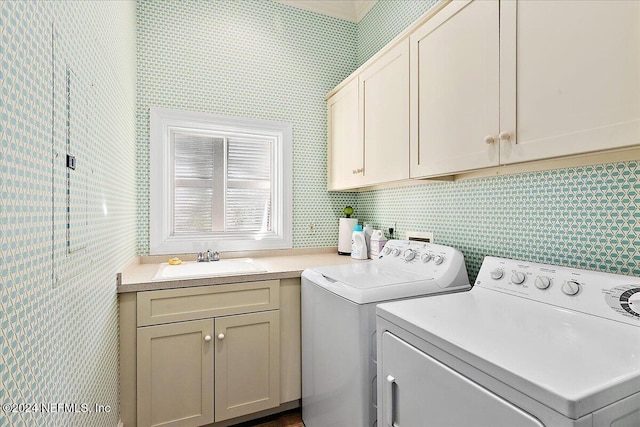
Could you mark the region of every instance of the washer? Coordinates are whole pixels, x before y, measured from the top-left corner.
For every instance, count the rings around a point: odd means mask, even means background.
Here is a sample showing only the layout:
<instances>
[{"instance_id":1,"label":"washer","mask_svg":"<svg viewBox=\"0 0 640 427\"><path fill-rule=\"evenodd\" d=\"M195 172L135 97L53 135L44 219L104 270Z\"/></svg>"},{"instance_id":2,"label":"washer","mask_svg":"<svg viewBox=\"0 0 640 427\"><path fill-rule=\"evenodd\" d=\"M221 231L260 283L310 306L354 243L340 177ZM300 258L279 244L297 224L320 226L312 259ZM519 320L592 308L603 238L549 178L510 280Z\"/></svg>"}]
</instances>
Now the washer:
<instances>
[{"instance_id":1,"label":"washer","mask_svg":"<svg viewBox=\"0 0 640 427\"><path fill-rule=\"evenodd\" d=\"M378 302L468 290L470 287L463 256L458 250L446 246L410 241L390 240L386 244L380 256L371 261L335 266L321 267L305 270L302 275L302 417L306 427L368 427L376 425L376 352L375 307Z\"/></svg>"},{"instance_id":2,"label":"washer","mask_svg":"<svg viewBox=\"0 0 640 427\"><path fill-rule=\"evenodd\" d=\"M424 298L378 305L377 310L380 406L378 414L383 426L512 427L623 427L640 426L640 278L491 257L486 257L473 288L468 292L442 297Z\"/></svg>"}]
</instances>

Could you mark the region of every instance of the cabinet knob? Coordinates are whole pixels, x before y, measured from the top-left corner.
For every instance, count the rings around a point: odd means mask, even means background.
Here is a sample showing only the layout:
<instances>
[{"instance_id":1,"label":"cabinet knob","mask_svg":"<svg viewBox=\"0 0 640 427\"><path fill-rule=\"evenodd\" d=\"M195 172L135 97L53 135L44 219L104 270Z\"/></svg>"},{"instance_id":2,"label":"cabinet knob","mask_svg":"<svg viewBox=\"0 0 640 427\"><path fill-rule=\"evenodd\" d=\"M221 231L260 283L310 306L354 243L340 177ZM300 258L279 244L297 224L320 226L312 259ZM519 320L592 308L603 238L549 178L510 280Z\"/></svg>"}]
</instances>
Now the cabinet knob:
<instances>
[{"instance_id":1,"label":"cabinet knob","mask_svg":"<svg viewBox=\"0 0 640 427\"><path fill-rule=\"evenodd\" d=\"M206 335L204 338L204 340L208 342L209 341L211 341L211 337L210 335Z\"/></svg>"},{"instance_id":2,"label":"cabinet knob","mask_svg":"<svg viewBox=\"0 0 640 427\"><path fill-rule=\"evenodd\" d=\"M502 141L509 141L511 138L511 134L508 132L504 131L499 134L499 139Z\"/></svg>"},{"instance_id":3,"label":"cabinet knob","mask_svg":"<svg viewBox=\"0 0 640 427\"><path fill-rule=\"evenodd\" d=\"M223 340L225 337L226 336L222 333L220 333L217 338L220 340Z\"/></svg>"},{"instance_id":4,"label":"cabinet knob","mask_svg":"<svg viewBox=\"0 0 640 427\"><path fill-rule=\"evenodd\" d=\"M484 142L487 144L494 144L495 142L495 137L491 135L487 135L484 139Z\"/></svg>"}]
</instances>

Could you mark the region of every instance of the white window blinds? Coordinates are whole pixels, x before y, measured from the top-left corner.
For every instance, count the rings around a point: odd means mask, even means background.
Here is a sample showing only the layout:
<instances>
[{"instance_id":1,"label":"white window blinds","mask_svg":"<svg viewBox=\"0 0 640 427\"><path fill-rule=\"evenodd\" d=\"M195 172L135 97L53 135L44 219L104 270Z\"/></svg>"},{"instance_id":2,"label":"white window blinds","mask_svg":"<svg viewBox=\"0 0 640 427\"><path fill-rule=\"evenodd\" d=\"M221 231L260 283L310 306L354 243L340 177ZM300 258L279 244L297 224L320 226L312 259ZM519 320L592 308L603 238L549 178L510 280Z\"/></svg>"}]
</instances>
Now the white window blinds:
<instances>
[{"instance_id":1,"label":"white window blinds","mask_svg":"<svg viewBox=\"0 0 640 427\"><path fill-rule=\"evenodd\" d=\"M273 141L268 138L251 138L232 135L207 135L179 132L174 132L173 137L174 157L174 235L202 232L271 232L273 172Z\"/></svg>"},{"instance_id":2,"label":"white window blinds","mask_svg":"<svg viewBox=\"0 0 640 427\"><path fill-rule=\"evenodd\" d=\"M271 231L271 192L273 175L272 170L272 141L267 139L261 140L251 140L230 138L227 142L227 177L226 200L226 231L255 231L264 232Z\"/></svg>"}]
</instances>

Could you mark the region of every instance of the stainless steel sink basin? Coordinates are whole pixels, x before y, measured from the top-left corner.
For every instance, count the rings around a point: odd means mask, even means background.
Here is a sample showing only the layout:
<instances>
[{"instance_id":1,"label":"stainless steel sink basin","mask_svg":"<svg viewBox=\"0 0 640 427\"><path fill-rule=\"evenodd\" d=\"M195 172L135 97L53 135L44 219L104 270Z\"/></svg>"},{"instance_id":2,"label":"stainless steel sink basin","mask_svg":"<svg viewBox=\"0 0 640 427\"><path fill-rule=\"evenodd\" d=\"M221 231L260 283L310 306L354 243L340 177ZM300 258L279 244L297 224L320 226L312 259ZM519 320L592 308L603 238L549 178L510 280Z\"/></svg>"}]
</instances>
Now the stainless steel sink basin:
<instances>
[{"instance_id":1,"label":"stainless steel sink basin","mask_svg":"<svg viewBox=\"0 0 640 427\"><path fill-rule=\"evenodd\" d=\"M209 262L184 262L179 265L170 265L166 263L161 264L153 280L178 280L183 278L210 277L266 272L263 266L249 258L240 258L238 259L232 259Z\"/></svg>"}]
</instances>

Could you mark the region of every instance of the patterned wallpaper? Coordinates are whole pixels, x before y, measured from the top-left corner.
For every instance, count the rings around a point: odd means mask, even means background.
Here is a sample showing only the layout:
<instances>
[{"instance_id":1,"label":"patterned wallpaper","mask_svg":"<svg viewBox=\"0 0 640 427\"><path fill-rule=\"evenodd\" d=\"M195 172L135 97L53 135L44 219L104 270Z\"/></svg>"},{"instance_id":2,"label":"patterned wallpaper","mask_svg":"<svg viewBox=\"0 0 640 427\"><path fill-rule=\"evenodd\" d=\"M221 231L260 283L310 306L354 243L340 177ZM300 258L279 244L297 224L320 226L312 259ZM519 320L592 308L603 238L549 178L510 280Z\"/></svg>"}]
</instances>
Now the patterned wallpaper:
<instances>
[{"instance_id":1,"label":"patterned wallpaper","mask_svg":"<svg viewBox=\"0 0 640 427\"><path fill-rule=\"evenodd\" d=\"M135 3L106 1L78 2L0 1L1 44L0 49L0 302L0 404L45 404L51 413L24 413L24 407L13 406L17 413L0 409L0 426L116 426L118 421L118 316L115 274L136 255L135 118ZM79 225L70 241L76 253L67 256L66 207L67 194L66 145L66 80L72 74L70 125L79 176L74 171L71 195L73 223ZM110 412L95 413L95 404L110 406Z\"/></svg>"},{"instance_id":2,"label":"patterned wallpaper","mask_svg":"<svg viewBox=\"0 0 640 427\"><path fill-rule=\"evenodd\" d=\"M379 0L374 6L363 18L358 24L357 33L357 65L360 66L376 53L395 37L399 34L430 8L437 3L437 0Z\"/></svg>"},{"instance_id":3,"label":"patterned wallpaper","mask_svg":"<svg viewBox=\"0 0 640 427\"><path fill-rule=\"evenodd\" d=\"M387 229L395 226L401 239L407 231L433 231L435 242L458 248L464 253L469 274L474 279L485 255L490 255L631 275L640 276L640 167L637 161L538 172L452 182L439 182L417 186L359 193L357 206L362 218L370 221L375 228Z\"/></svg>"},{"instance_id":4,"label":"patterned wallpaper","mask_svg":"<svg viewBox=\"0 0 640 427\"><path fill-rule=\"evenodd\" d=\"M293 124L293 140L294 176L293 239L295 247L333 246L337 244L337 219L346 205L355 203L355 195L347 193L327 193L326 188L326 110L325 95L356 68L356 24L283 5L269 0L235 1L229 0L176 2L156 0L141 0L137 4L138 86L137 117L138 159L138 248L140 254L148 254L149 247L149 108L153 106L289 122Z\"/></svg>"}]
</instances>

